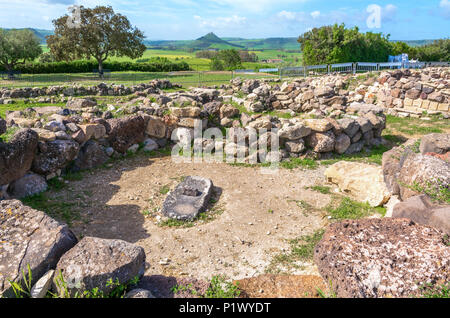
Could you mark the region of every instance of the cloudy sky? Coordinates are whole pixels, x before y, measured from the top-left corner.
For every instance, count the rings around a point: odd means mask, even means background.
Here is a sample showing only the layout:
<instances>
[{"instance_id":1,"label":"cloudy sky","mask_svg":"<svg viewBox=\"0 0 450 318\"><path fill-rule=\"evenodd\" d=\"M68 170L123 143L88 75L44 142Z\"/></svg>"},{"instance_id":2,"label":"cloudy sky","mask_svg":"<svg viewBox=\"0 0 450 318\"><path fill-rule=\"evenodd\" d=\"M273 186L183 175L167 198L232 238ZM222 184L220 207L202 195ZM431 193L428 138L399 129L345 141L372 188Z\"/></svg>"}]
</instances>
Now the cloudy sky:
<instances>
[{"instance_id":1,"label":"cloudy sky","mask_svg":"<svg viewBox=\"0 0 450 318\"><path fill-rule=\"evenodd\" d=\"M163 39L172 40L195 39L211 31L223 37L263 38L268 37L295 37L313 27L343 22L349 26L357 25L364 31L373 31L391 34L391 39L398 40L432 39L450 37L450 0L333 0L171 0L91 0L0 0L0 27L9 28L18 28L29 27L45 29L52 29L52 20L67 13L67 6L75 4L91 7L98 5L110 5L117 11L127 16L133 24L142 30L149 39L158 40ZM369 6L374 4L381 7L381 28L368 27L367 20L371 13L366 11Z\"/></svg>"}]
</instances>

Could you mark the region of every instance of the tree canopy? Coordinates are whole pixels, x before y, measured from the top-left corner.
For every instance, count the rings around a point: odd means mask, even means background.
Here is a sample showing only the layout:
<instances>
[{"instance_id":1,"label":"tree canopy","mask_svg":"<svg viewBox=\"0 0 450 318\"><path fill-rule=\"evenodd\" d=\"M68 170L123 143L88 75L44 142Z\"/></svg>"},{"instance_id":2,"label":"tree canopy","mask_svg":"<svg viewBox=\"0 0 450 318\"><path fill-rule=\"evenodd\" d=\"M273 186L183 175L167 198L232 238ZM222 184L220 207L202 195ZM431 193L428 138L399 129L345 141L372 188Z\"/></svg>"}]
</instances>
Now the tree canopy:
<instances>
[{"instance_id":1,"label":"tree canopy","mask_svg":"<svg viewBox=\"0 0 450 318\"><path fill-rule=\"evenodd\" d=\"M319 28L315 28L305 33L299 37L298 41L301 45L303 53L304 62L309 65L328 63L354 62L358 61L375 62L386 62L391 51L391 45L389 41L389 35L384 35L380 33L374 33L370 32L364 33L359 32L359 27L350 28L346 28L344 24L337 24L330 26L326 26Z\"/></svg>"},{"instance_id":2,"label":"tree canopy","mask_svg":"<svg viewBox=\"0 0 450 318\"><path fill-rule=\"evenodd\" d=\"M31 61L37 58L42 52L39 39L37 37L30 29L16 30L7 30L0 29L0 63L10 74L18 64L24 64L28 61Z\"/></svg>"},{"instance_id":3,"label":"tree canopy","mask_svg":"<svg viewBox=\"0 0 450 318\"><path fill-rule=\"evenodd\" d=\"M103 62L113 56L125 56L135 59L141 57L147 48L144 44L144 34L139 29L132 27L130 21L124 16L114 12L111 6L98 6L92 9L80 6L80 25L74 25L68 22L72 21L68 14L53 21L55 31L53 35L47 37L47 44L52 55L59 61L69 61L84 58L88 59L93 58L98 62L100 75L103 71Z\"/></svg>"}]
</instances>

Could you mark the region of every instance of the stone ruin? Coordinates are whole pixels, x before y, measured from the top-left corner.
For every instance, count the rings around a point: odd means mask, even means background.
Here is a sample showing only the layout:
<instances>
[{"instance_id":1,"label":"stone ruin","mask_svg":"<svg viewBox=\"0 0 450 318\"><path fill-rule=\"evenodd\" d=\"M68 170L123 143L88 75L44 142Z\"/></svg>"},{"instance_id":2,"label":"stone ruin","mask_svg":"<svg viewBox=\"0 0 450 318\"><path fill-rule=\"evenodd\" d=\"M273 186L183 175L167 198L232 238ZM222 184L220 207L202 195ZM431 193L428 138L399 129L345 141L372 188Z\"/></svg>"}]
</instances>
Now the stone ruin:
<instances>
[{"instance_id":1,"label":"stone ruin","mask_svg":"<svg viewBox=\"0 0 450 318\"><path fill-rule=\"evenodd\" d=\"M55 271L62 271L65 279L74 280L81 278L82 284L70 289L70 293L98 287L105 292L109 291L103 278L114 276L124 282L142 274L145 267L145 254L141 248L119 240L107 240L86 237L79 242L66 226L53 220L41 212L23 206L20 201L10 200L35 194L47 189L46 181L71 171L91 169L141 148L152 151L166 146L173 135L192 130L196 121L201 121L204 127L229 128L230 139L221 145L228 155L235 156L241 151L249 156L248 145L239 150L238 137L248 140L245 128L266 129L266 133L258 137L258 144L266 144L275 131L282 147L275 156L284 160L291 158L330 158L338 154L354 154L384 143L381 136L386 124L386 115L420 117L439 114L448 119L449 87L449 69L438 68L417 71L399 70L382 72L377 78L371 77L351 91L354 77L347 75L333 75L316 78L297 79L277 85L266 81L237 79L219 88L200 88L166 94L162 89L175 87L167 81L157 81L128 88L122 85L79 86L0 90L0 102L11 105L17 99L25 99L31 106L23 111L7 111L5 120L0 119L0 136L12 128L20 128L8 142L0 142L0 201L0 230L0 293L8 297L12 292L8 278L19 282L26 263L30 264L34 279L33 297L42 297L53 283L56 292L61 292L55 284ZM383 174L388 190L406 203L416 205L414 214L400 205L394 213L398 217L409 217L421 225L402 220L365 220L338 224L331 228L316 249L315 258L322 276L343 283L336 286L340 297L403 297L418 291L395 283L400 272L389 271L391 258L412 251L406 241L412 238L418 251L414 256L414 266L434 269L408 276L410 280L421 279L432 282L448 279L448 244L444 245L441 233L428 225L435 226L446 232L448 223L439 222L443 207L436 206L423 199L421 206L409 201L415 195L396 181L400 175L407 179L410 171L428 171L429 152L442 156L448 154L448 146L432 147L437 142L423 142L423 153L397 160L397 154L383 158ZM199 180L190 177L168 196L164 209L167 216L190 221L206 207L213 184L208 180ZM356 231L369 239L381 234L397 253L387 255L383 246L370 245L370 253L379 256L370 258L351 252L362 250ZM98 105L95 96L122 96L131 95L130 102L122 105ZM205 149L217 146L217 140L204 138L193 141ZM370 271L356 264L352 273L344 264L363 258ZM266 162L274 154L269 150L257 153L258 162ZM54 103L64 101L66 106L32 107L37 103ZM431 215L424 221L417 216L425 210ZM34 254L44 243L47 253ZM131 294L151 296L145 291L137 290ZM92 264L85 264L86 255L92 255ZM407 148L395 149L402 157ZM424 241L428 246L436 246L435 250L425 250ZM24 242L16 242L16 237L27 237ZM449 166L439 161L435 166L444 165L447 172ZM188 201L190 209L179 209ZM81 270L76 273L72 271L74 264ZM387 263L377 264L378 257ZM429 258L439 261L440 267ZM354 272L363 280L355 279ZM389 275L380 277L387 270ZM405 274L412 268L404 268Z\"/></svg>"}]
</instances>

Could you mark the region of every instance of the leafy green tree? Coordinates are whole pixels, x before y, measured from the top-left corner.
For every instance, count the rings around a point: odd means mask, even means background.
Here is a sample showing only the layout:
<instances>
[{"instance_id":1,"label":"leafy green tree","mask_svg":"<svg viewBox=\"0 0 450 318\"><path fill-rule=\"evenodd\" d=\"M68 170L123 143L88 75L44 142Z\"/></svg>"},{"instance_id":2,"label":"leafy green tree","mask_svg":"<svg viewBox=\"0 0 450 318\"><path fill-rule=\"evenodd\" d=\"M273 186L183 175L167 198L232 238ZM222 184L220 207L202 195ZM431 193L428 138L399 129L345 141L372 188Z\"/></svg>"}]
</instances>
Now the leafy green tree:
<instances>
[{"instance_id":1,"label":"leafy green tree","mask_svg":"<svg viewBox=\"0 0 450 318\"><path fill-rule=\"evenodd\" d=\"M224 65L222 61L216 57L215 57L211 59L210 66L210 70L215 71L223 71L225 69Z\"/></svg>"},{"instance_id":2,"label":"leafy green tree","mask_svg":"<svg viewBox=\"0 0 450 318\"><path fill-rule=\"evenodd\" d=\"M242 68L242 61L238 51L234 49L229 49L225 50L221 50L218 55L218 59L220 59L223 63L225 69L228 70L233 70L237 69Z\"/></svg>"},{"instance_id":3,"label":"leafy green tree","mask_svg":"<svg viewBox=\"0 0 450 318\"><path fill-rule=\"evenodd\" d=\"M427 61L446 62L450 61L450 39L441 39L433 42L433 43L417 48L417 58L421 61Z\"/></svg>"},{"instance_id":4,"label":"leafy green tree","mask_svg":"<svg viewBox=\"0 0 450 318\"><path fill-rule=\"evenodd\" d=\"M304 62L308 65L330 63L353 62L361 61L374 62L378 62L387 61L389 55L392 49L391 43L389 41L389 35L385 36L380 33L375 33L369 32L364 34L360 32L358 27L347 29L344 24L315 28L305 33L299 37L298 41L301 45Z\"/></svg>"},{"instance_id":5,"label":"leafy green tree","mask_svg":"<svg viewBox=\"0 0 450 318\"><path fill-rule=\"evenodd\" d=\"M0 64L12 77L12 72L17 65L24 64L28 61L31 61L37 58L42 52L39 39L37 37L30 29L18 30L11 30L7 31L0 28Z\"/></svg>"},{"instance_id":6,"label":"leafy green tree","mask_svg":"<svg viewBox=\"0 0 450 318\"><path fill-rule=\"evenodd\" d=\"M55 31L53 35L47 37L47 44L54 57L59 61L69 61L82 58L93 58L99 63L99 73L103 75L103 64L109 57L116 56L125 56L135 59L141 57L147 48L143 43L144 35L139 29L132 27L129 21L125 16L115 13L112 7L98 6L92 9L80 6L80 16L81 20L79 25L72 25L70 18L68 14L53 21Z\"/></svg>"}]
</instances>

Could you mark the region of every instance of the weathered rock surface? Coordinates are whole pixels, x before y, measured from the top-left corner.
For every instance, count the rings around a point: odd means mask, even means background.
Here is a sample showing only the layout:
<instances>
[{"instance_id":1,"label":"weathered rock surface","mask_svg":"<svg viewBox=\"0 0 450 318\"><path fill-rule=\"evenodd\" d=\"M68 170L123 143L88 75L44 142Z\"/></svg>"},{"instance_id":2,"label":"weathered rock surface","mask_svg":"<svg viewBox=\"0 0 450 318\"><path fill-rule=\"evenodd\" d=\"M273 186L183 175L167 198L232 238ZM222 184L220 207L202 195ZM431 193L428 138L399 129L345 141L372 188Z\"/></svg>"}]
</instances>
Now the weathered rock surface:
<instances>
[{"instance_id":1,"label":"weathered rock surface","mask_svg":"<svg viewBox=\"0 0 450 318\"><path fill-rule=\"evenodd\" d=\"M93 140L88 140L80 150L72 168L75 171L91 169L100 166L106 162L109 158L105 151L103 147Z\"/></svg>"},{"instance_id":2,"label":"weathered rock surface","mask_svg":"<svg viewBox=\"0 0 450 318\"><path fill-rule=\"evenodd\" d=\"M0 118L0 135L4 134L7 130L7 122L2 118Z\"/></svg>"},{"instance_id":3,"label":"weathered rock surface","mask_svg":"<svg viewBox=\"0 0 450 318\"><path fill-rule=\"evenodd\" d=\"M32 170L37 173L43 175L49 175L56 172L56 171L65 167L69 163L74 160L78 153L79 149L79 145L77 142L70 140L55 140L45 144L45 152L39 152L35 157L32 166Z\"/></svg>"},{"instance_id":4,"label":"weathered rock surface","mask_svg":"<svg viewBox=\"0 0 450 318\"><path fill-rule=\"evenodd\" d=\"M38 137L37 133L31 130L21 130L15 134L9 143L7 144L0 142L0 185L5 185L24 176L31 167L37 147L38 141Z\"/></svg>"},{"instance_id":5,"label":"weathered rock surface","mask_svg":"<svg viewBox=\"0 0 450 318\"><path fill-rule=\"evenodd\" d=\"M44 177L33 173L28 173L23 177L11 183L8 188L8 192L11 197L19 199L25 197L30 196L46 191L48 187L47 183Z\"/></svg>"},{"instance_id":6,"label":"weathered rock surface","mask_svg":"<svg viewBox=\"0 0 450 318\"><path fill-rule=\"evenodd\" d=\"M443 233L433 228L416 224L408 219L385 218L377 219L349 220L333 224L329 227L320 243L315 248L314 259L324 280L330 281L338 297L359 298L392 297L414 297L420 294L420 284L442 284L450 280L450 246L445 245Z\"/></svg>"},{"instance_id":7,"label":"weathered rock surface","mask_svg":"<svg viewBox=\"0 0 450 318\"><path fill-rule=\"evenodd\" d=\"M107 125L106 130L108 136L108 140L110 144L117 152L124 153L134 144L137 144L145 140L145 134L146 128L144 119L140 116L134 116L130 117L116 119L111 119L107 121Z\"/></svg>"},{"instance_id":8,"label":"weathered rock surface","mask_svg":"<svg viewBox=\"0 0 450 318\"><path fill-rule=\"evenodd\" d=\"M359 201L368 203L373 207L381 206L389 200L390 194L384 182L383 176L381 168L374 166L362 163L341 161L331 166L325 171L325 175L328 181L338 185L341 191L350 194Z\"/></svg>"},{"instance_id":9,"label":"weathered rock surface","mask_svg":"<svg viewBox=\"0 0 450 318\"><path fill-rule=\"evenodd\" d=\"M396 204L393 210L393 217L398 218L407 218L417 223L430 226L440 230L450 235L450 205L440 205L435 203L426 195L422 195L418 196L412 197L403 202Z\"/></svg>"},{"instance_id":10,"label":"weathered rock surface","mask_svg":"<svg viewBox=\"0 0 450 318\"><path fill-rule=\"evenodd\" d=\"M445 154L450 151L450 134L431 134L425 136L421 138L420 148L420 152L423 154L429 153L444 154Z\"/></svg>"},{"instance_id":11,"label":"weathered rock surface","mask_svg":"<svg viewBox=\"0 0 450 318\"><path fill-rule=\"evenodd\" d=\"M81 99L74 99L67 102L66 107L69 108L80 108L91 107L97 105L97 102L91 99L83 98L79 98Z\"/></svg>"},{"instance_id":12,"label":"weathered rock surface","mask_svg":"<svg viewBox=\"0 0 450 318\"><path fill-rule=\"evenodd\" d=\"M35 284L46 272L55 267L60 257L78 242L75 236L66 225L59 223L42 212L33 209L24 205L19 201L11 200L9 201L0 201L0 293L7 297L13 297L14 295L8 280L17 282L21 282L23 277L22 272L28 273L28 266L30 266L32 273L32 284Z\"/></svg>"},{"instance_id":13,"label":"weathered rock surface","mask_svg":"<svg viewBox=\"0 0 450 318\"><path fill-rule=\"evenodd\" d=\"M315 131L305 138L306 142L307 145L312 148L313 151L320 153L322 153L334 151L335 145L335 139L336 141L334 134L330 131L323 133L315 132Z\"/></svg>"},{"instance_id":14,"label":"weathered rock surface","mask_svg":"<svg viewBox=\"0 0 450 318\"><path fill-rule=\"evenodd\" d=\"M450 185L450 163L435 157L426 155L416 154L415 155L411 155L406 158L399 173L398 182L400 189L400 196L403 201L411 197L422 193L426 191L436 193L442 192L444 189L448 189Z\"/></svg>"},{"instance_id":15,"label":"weathered rock surface","mask_svg":"<svg viewBox=\"0 0 450 318\"><path fill-rule=\"evenodd\" d=\"M195 176L189 176L176 187L174 191L170 192L163 205L162 212L167 217L185 221L191 221L196 218L198 214L204 211L209 203L213 188L213 184L211 180Z\"/></svg>"},{"instance_id":16,"label":"weathered rock surface","mask_svg":"<svg viewBox=\"0 0 450 318\"><path fill-rule=\"evenodd\" d=\"M73 248L68 252L62 256L57 265L55 279L61 274L67 285L68 291L72 296L77 292L82 293L85 291L90 291L94 288L99 288L99 291L108 294L113 290L114 286L107 286L107 281L110 279L115 282L117 278L120 284L125 284L137 276L142 276L145 269L145 253L143 248L134 245L121 240L111 240L89 237L85 237ZM63 291L56 286L60 294Z\"/></svg>"},{"instance_id":17,"label":"weathered rock surface","mask_svg":"<svg viewBox=\"0 0 450 318\"><path fill-rule=\"evenodd\" d=\"M155 298L151 292L147 290L143 289L136 289L132 290L125 295L125 298Z\"/></svg>"}]
</instances>

